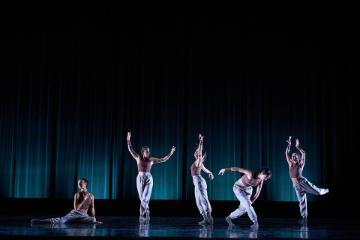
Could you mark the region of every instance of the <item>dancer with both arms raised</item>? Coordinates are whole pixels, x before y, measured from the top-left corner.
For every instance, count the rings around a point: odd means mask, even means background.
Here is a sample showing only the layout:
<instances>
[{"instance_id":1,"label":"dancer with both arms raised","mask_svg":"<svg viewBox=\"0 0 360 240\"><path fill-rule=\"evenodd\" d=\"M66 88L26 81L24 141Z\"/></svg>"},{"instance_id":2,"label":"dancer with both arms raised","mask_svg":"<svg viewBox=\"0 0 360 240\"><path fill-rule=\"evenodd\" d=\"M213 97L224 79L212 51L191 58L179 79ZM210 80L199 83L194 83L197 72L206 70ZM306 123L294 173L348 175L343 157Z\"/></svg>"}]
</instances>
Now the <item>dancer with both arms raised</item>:
<instances>
[{"instance_id":1,"label":"dancer with both arms raised","mask_svg":"<svg viewBox=\"0 0 360 240\"><path fill-rule=\"evenodd\" d=\"M293 184L294 189L296 193L299 203L300 212L302 219L298 222L306 225L308 213L307 208L307 198L306 193L317 195L323 195L329 192L329 189L325 188L319 188L311 183L306 178L302 176L302 174L305 164L305 151L300 147L300 143L297 138L295 146L298 150L300 152L301 156L297 153L292 153L290 156L291 142L291 136L289 136L288 140L285 140L288 144L286 148L285 154L289 167L289 174Z\"/></svg>"},{"instance_id":2,"label":"dancer with both arms raised","mask_svg":"<svg viewBox=\"0 0 360 240\"><path fill-rule=\"evenodd\" d=\"M162 163L167 161L172 156L176 149L173 145L170 153L164 157L160 158L150 157L150 151L149 147L145 146L141 147L141 155L137 154L134 150L131 143L131 132L127 132L127 143L128 149L133 158L137 161L138 173L136 181L137 181L137 189L141 203L140 206L140 210L139 223L148 223L150 219L149 203L151 196L153 184L153 179L151 173L150 173L152 165L155 163Z\"/></svg>"}]
</instances>

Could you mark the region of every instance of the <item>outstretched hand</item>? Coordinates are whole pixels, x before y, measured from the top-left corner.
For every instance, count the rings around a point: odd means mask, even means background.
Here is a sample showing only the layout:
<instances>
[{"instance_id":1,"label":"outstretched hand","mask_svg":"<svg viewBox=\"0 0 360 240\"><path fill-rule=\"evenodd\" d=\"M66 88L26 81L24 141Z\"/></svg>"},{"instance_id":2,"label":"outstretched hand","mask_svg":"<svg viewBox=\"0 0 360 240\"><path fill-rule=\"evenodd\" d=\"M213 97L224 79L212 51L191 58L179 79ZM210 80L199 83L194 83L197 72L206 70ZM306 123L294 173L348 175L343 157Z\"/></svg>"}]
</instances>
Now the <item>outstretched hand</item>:
<instances>
[{"instance_id":1,"label":"outstretched hand","mask_svg":"<svg viewBox=\"0 0 360 240\"><path fill-rule=\"evenodd\" d=\"M214 177L213 173L210 172L208 176L212 181L214 178Z\"/></svg>"},{"instance_id":2,"label":"outstretched hand","mask_svg":"<svg viewBox=\"0 0 360 240\"><path fill-rule=\"evenodd\" d=\"M171 154L172 154L176 151L176 147L174 145L171 150Z\"/></svg>"},{"instance_id":3,"label":"outstretched hand","mask_svg":"<svg viewBox=\"0 0 360 240\"><path fill-rule=\"evenodd\" d=\"M130 141L131 137L131 132L128 132L127 135L127 141Z\"/></svg>"},{"instance_id":4,"label":"outstretched hand","mask_svg":"<svg viewBox=\"0 0 360 240\"><path fill-rule=\"evenodd\" d=\"M289 136L288 140L285 141L287 142L290 147L291 145L291 140L292 136Z\"/></svg>"},{"instance_id":5,"label":"outstretched hand","mask_svg":"<svg viewBox=\"0 0 360 240\"><path fill-rule=\"evenodd\" d=\"M296 145L295 143L296 148L299 148L300 146L299 139L296 139Z\"/></svg>"},{"instance_id":6,"label":"outstretched hand","mask_svg":"<svg viewBox=\"0 0 360 240\"><path fill-rule=\"evenodd\" d=\"M218 174L219 175L223 176L223 174L224 174L226 170L224 168L220 170Z\"/></svg>"}]
</instances>

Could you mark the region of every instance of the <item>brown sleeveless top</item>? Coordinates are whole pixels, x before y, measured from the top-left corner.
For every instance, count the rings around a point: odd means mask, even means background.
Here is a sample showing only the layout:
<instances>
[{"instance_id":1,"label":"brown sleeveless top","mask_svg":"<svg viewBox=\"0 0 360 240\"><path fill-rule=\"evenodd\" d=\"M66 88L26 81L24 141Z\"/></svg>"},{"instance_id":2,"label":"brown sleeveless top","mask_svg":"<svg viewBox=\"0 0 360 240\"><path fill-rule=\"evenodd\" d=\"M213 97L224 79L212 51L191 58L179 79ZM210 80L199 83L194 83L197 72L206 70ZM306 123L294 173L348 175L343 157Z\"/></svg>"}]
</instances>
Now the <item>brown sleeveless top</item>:
<instances>
[{"instance_id":1,"label":"brown sleeveless top","mask_svg":"<svg viewBox=\"0 0 360 240\"><path fill-rule=\"evenodd\" d=\"M302 165L301 165L298 163L295 164L291 163L289 167L289 172L290 178L298 178L302 176Z\"/></svg>"},{"instance_id":2,"label":"brown sleeveless top","mask_svg":"<svg viewBox=\"0 0 360 240\"><path fill-rule=\"evenodd\" d=\"M190 169L191 171L191 175L194 176L199 176L201 173L202 169L202 165L201 163L199 167L197 167L195 163L197 161L193 161L195 162L191 165Z\"/></svg>"},{"instance_id":3,"label":"brown sleeveless top","mask_svg":"<svg viewBox=\"0 0 360 240\"><path fill-rule=\"evenodd\" d=\"M82 211L83 211L87 212L92 202L92 199L93 195L91 193L87 192L87 194L91 194L90 195L86 201L81 207L81 208L77 210ZM79 204L84 200L85 196L86 193L82 192L79 192L79 196L77 200L78 205Z\"/></svg>"},{"instance_id":4,"label":"brown sleeveless top","mask_svg":"<svg viewBox=\"0 0 360 240\"><path fill-rule=\"evenodd\" d=\"M150 172L151 170L151 166L152 168L153 161L150 160L150 158L143 158L141 155L140 158L138 165L137 163L138 171L141 172Z\"/></svg>"},{"instance_id":5,"label":"brown sleeveless top","mask_svg":"<svg viewBox=\"0 0 360 240\"><path fill-rule=\"evenodd\" d=\"M253 178L249 179L246 175L244 175L238 180L242 182L245 187L257 187L261 182L261 180L257 178Z\"/></svg>"}]
</instances>

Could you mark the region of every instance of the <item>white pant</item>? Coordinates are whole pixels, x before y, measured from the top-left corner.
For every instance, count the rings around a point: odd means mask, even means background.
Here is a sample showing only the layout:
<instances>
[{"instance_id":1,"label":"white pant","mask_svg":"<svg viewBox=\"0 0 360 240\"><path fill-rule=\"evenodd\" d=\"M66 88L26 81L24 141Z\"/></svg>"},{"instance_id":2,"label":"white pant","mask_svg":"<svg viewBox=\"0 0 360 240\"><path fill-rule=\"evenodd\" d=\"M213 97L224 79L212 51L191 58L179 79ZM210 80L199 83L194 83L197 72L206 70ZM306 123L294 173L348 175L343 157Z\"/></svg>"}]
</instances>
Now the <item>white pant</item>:
<instances>
[{"instance_id":1,"label":"white pant","mask_svg":"<svg viewBox=\"0 0 360 240\"><path fill-rule=\"evenodd\" d=\"M149 214L149 203L151 196L153 184L153 179L151 173L147 172L139 172L137 176L137 189L141 203L140 204L140 216L145 217L146 214Z\"/></svg>"},{"instance_id":2,"label":"white pant","mask_svg":"<svg viewBox=\"0 0 360 240\"><path fill-rule=\"evenodd\" d=\"M199 210L200 214L204 215L209 214L213 211L212 210L210 203L208 199L207 189L207 185L205 180L202 176L198 175L199 176L193 176L193 182L195 189L195 197L197 206Z\"/></svg>"},{"instance_id":3,"label":"white pant","mask_svg":"<svg viewBox=\"0 0 360 240\"><path fill-rule=\"evenodd\" d=\"M45 219L40 220L34 219L33 222L40 223L64 224L65 223L79 223L77 224L86 223L94 223L96 222L96 218L88 215L87 212L83 211L75 210L73 210L65 216L62 217Z\"/></svg>"},{"instance_id":4,"label":"white pant","mask_svg":"<svg viewBox=\"0 0 360 240\"><path fill-rule=\"evenodd\" d=\"M293 186L295 190L299 203L299 205L300 213L303 218L307 218L308 213L307 204L307 198L306 193L317 195L319 195L326 190L322 188L319 188L310 182L304 177L300 177L297 184L294 184Z\"/></svg>"},{"instance_id":5,"label":"white pant","mask_svg":"<svg viewBox=\"0 0 360 240\"><path fill-rule=\"evenodd\" d=\"M251 221L256 222L257 220L257 216L253 207L252 207L250 199L253 189L252 187L248 187L244 188L234 183L233 190L237 198L240 202L240 204L238 208L230 214L230 219L235 219L241 216L245 213L247 213Z\"/></svg>"}]
</instances>

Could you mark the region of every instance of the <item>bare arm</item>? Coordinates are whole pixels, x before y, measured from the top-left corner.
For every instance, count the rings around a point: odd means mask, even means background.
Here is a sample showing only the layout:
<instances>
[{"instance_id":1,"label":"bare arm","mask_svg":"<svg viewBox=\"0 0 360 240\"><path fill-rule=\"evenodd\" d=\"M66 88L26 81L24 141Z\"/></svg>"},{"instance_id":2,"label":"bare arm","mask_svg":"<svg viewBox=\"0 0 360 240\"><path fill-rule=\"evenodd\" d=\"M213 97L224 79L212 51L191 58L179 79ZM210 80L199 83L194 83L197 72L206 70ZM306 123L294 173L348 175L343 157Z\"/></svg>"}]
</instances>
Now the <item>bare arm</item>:
<instances>
[{"instance_id":1,"label":"bare arm","mask_svg":"<svg viewBox=\"0 0 360 240\"><path fill-rule=\"evenodd\" d=\"M214 177L213 173L209 170L208 170L203 164L202 169L207 175L208 173L208 177L212 180L214 179Z\"/></svg>"},{"instance_id":2,"label":"bare arm","mask_svg":"<svg viewBox=\"0 0 360 240\"><path fill-rule=\"evenodd\" d=\"M91 207L90 205L91 211L90 212L91 216L95 217L95 206L94 202L95 200L93 195L91 198Z\"/></svg>"},{"instance_id":3,"label":"bare arm","mask_svg":"<svg viewBox=\"0 0 360 240\"><path fill-rule=\"evenodd\" d=\"M223 175L226 171L238 172L242 173L246 175L250 178L251 178L252 174L253 173L249 170L244 168L232 167L230 168L224 168L219 171L219 175Z\"/></svg>"},{"instance_id":4,"label":"bare arm","mask_svg":"<svg viewBox=\"0 0 360 240\"><path fill-rule=\"evenodd\" d=\"M292 163L291 159L289 155L291 146L291 138L293 137L289 136L289 139L285 141L288 143L288 144L286 148L285 153L286 159L289 165L290 166L293 162Z\"/></svg>"},{"instance_id":5,"label":"bare arm","mask_svg":"<svg viewBox=\"0 0 360 240\"><path fill-rule=\"evenodd\" d=\"M202 156L203 146L203 138L204 138L200 133L199 136L199 141L198 148L196 150L194 155L196 159L195 164L196 167L200 167L201 164L204 160L204 156Z\"/></svg>"},{"instance_id":6,"label":"bare arm","mask_svg":"<svg viewBox=\"0 0 360 240\"><path fill-rule=\"evenodd\" d=\"M199 135L199 144L198 149L201 154L203 150L203 142L204 136L200 134Z\"/></svg>"},{"instance_id":7,"label":"bare arm","mask_svg":"<svg viewBox=\"0 0 360 240\"><path fill-rule=\"evenodd\" d=\"M171 156L172 156L176 149L177 148L173 146L170 153L166 155L166 156L162 158L150 157L150 160L154 162L155 163L162 163L168 161Z\"/></svg>"},{"instance_id":8,"label":"bare arm","mask_svg":"<svg viewBox=\"0 0 360 240\"><path fill-rule=\"evenodd\" d=\"M98 221L96 220L95 207L95 199L93 195L91 195L91 203L90 210L91 208L90 214L93 218L94 217L96 222L94 223L98 224L102 224L104 222Z\"/></svg>"},{"instance_id":9,"label":"bare arm","mask_svg":"<svg viewBox=\"0 0 360 240\"><path fill-rule=\"evenodd\" d=\"M73 206L76 211L77 209L77 202L79 195L79 193L75 193L74 197Z\"/></svg>"},{"instance_id":10,"label":"bare arm","mask_svg":"<svg viewBox=\"0 0 360 240\"><path fill-rule=\"evenodd\" d=\"M305 165L305 152L300 146L299 140L297 138L296 140L296 147L299 151L301 154L301 158L300 165L303 166Z\"/></svg>"},{"instance_id":11,"label":"bare arm","mask_svg":"<svg viewBox=\"0 0 360 240\"><path fill-rule=\"evenodd\" d=\"M261 181L261 182L257 187L256 193L254 195L251 200L252 205L253 204L259 196L261 192L263 185L263 181Z\"/></svg>"},{"instance_id":12,"label":"bare arm","mask_svg":"<svg viewBox=\"0 0 360 240\"><path fill-rule=\"evenodd\" d=\"M128 149L133 158L138 162L139 160L139 156L134 150L131 143L131 132L128 132L127 135L127 143Z\"/></svg>"}]
</instances>

